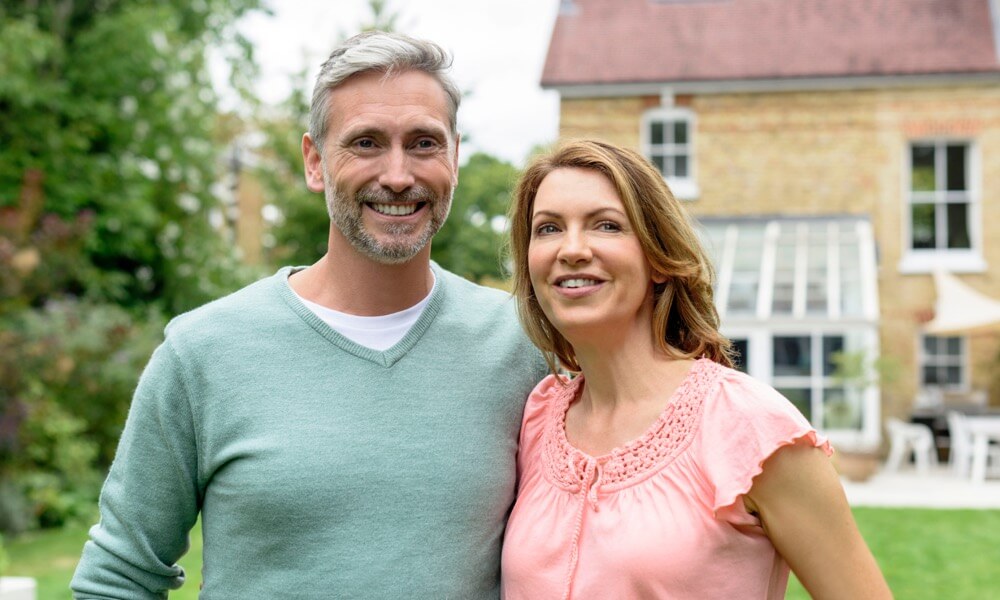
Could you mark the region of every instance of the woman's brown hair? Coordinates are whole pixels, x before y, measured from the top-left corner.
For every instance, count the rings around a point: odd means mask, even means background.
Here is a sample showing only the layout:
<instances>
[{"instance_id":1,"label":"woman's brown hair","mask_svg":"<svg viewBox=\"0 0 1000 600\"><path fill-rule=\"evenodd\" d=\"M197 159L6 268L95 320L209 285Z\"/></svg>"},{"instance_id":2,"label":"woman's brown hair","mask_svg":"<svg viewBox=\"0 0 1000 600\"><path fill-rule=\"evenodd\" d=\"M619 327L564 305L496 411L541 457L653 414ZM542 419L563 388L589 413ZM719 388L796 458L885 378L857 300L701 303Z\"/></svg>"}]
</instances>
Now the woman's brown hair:
<instances>
[{"instance_id":1,"label":"woman's brown hair","mask_svg":"<svg viewBox=\"0 0 1000 600\"><path fill-rule=\"evenodd\" d=\"M658 171L638 152L596 140L571 140L532 160L518 182L509 214L511 226L510 249L514 273L514 291L521 321L530 339L544 352L552 370L556 372L556 360L569 371L580 371L574 349L545 316L534 293L528 270L528 250L531 238L531 225L534 201L540 184L554 170L566 168L589 169L603 174L615 187L642 248L654 272L666 275L666 283L654 285L654 310L652 324L660 350L676 359L706 357L725 366L732 366L730 341L719 333L719 317L713 301L713 268L683 208L674 197Z\"/></svg>"}]
</instances>

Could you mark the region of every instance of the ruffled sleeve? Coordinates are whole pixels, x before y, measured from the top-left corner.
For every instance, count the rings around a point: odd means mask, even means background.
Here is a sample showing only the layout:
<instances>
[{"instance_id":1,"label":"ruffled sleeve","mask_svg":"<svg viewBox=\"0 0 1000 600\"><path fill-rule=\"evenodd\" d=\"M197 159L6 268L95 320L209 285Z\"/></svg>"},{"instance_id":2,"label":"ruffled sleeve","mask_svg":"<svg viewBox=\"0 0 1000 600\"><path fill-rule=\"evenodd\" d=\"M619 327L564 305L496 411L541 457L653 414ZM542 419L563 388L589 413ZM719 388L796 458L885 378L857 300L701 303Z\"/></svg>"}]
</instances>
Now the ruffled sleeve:
<instances>
[{"instance_id":1,"label":"ruffled sleeve","mask_svg":"<svg viewBox=\"0 0 1000 600\"><path fill-rule=\"evenodd\" d=\"M712 495L712 509L717 514L734 503L751 489L754 477L762 472L764 462L781 447L801 443L820 448L829 456L833 451L828 441L815 430L796 407L773 388L742 373L726 369L718 385L705 399L703 416L697 442L702 468L710 486Z\"/></svg>"},{"instance_id":2,"label":"ruffled sleeve","mask_svg":"<svg viewBox=\"0 0 1000 600\"><path fill-rule=\"evenodd\" d=\"M544 433L551 404L564 387L565 378L550 374L540 381L531 392L526 400L519 439L517 466L517 472L518 482L523 480L525 469L532 464L537 465L543 446L542 438Z\"/></svg>"}]
</instances>

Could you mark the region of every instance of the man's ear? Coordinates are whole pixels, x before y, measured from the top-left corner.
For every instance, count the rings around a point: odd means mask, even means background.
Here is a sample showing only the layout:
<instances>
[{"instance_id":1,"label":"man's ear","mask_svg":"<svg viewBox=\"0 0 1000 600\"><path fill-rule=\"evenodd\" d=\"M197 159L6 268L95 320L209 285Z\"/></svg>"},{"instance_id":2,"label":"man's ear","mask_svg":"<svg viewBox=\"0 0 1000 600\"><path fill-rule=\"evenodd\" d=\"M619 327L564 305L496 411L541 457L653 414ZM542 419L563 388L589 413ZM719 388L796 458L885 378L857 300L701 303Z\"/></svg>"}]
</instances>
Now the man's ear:
<instances>
[{"instance_id":1,"label":"man's ear","mask_svg":"<svg viewBox=\"0 0 1000 600\"><path fill-rule=\"evenodd\" d=\"M304 171L307 188L313 192L323 192L325 188L323 173L323 163L321 154L311 138L310 133L304 133L302 140L302 153L304 161Z\"/></svg>"}]
</instances>

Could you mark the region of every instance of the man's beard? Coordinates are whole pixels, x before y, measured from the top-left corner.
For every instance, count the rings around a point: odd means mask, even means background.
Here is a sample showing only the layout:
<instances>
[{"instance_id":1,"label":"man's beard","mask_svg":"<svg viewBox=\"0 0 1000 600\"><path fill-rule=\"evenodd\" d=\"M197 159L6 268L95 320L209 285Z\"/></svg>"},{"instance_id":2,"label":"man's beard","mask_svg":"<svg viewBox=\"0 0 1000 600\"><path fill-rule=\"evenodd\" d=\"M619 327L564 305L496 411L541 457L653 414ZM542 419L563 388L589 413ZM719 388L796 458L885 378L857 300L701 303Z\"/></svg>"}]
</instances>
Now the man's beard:
<instances>
[{"instance_id":1,"label":"man's beard","mask_svg":"<svg viewBox=\"0 0 1000 600\"><path fill-rule=\"evenodd\" d=\"M449 189L444 196L436 196L428 187L416 186L399 193L374 185L358 190L352 198L343 196L328 175L324 172L326 202L331 221L358 252L381 264L400 264L410 260L426 247L445 222L451 207L453 188ZM419 202L426 203L431 216L429 222L411 223L390 223L384 227L385 236L391 239L381 241L365 228L363 220L364 204L410 204Z\"/></svg>"}]
</instances>

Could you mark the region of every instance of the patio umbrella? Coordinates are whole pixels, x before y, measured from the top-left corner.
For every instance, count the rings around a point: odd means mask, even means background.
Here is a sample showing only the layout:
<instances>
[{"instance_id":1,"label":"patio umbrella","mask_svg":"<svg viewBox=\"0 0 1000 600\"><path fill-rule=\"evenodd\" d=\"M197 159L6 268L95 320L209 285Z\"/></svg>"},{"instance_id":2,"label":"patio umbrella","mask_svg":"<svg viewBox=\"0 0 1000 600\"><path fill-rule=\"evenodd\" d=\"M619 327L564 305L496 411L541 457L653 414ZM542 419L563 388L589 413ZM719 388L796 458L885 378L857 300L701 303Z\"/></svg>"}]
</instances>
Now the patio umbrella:
<instances>
[{"instance_id":1,"label":"patio umbrella","mask_svg":"<svg viewBox=\"0 0 1000 600\"><path fill-rule=\"evenodd\" d=\"M1000 331L1000 301L989 297L971 288L952 275L942 270L935 270L934 278L937 295L935 306L935 318L925 325L925 332L937 335L950 335L974 333L995 328Z\"/></svg>"}]
</instances>

